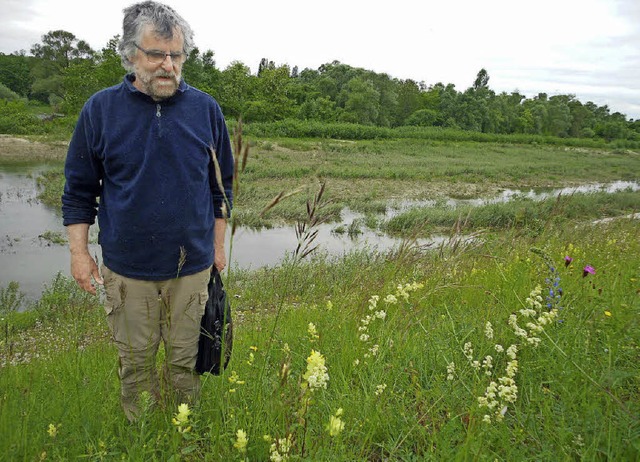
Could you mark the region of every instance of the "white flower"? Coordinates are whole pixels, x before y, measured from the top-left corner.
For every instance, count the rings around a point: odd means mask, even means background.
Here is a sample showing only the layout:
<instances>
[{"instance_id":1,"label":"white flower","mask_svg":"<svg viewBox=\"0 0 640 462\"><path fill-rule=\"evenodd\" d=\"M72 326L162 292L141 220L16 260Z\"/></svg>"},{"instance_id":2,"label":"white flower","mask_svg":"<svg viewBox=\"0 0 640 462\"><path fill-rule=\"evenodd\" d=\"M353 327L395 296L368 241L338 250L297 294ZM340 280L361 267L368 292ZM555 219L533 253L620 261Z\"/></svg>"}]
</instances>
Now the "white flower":
<instances>
[{"instance_id":1,"label":"white flower","mask_svg":"<svg viewBox=\"0 0 640 462\"><path fill-rule=\"evenodd\" d=\"M531 338L527 338L527 342L535 347L538 347L541 341L541 339L537 337L529 337Z\"/></svg>"},{"instance_id":2,"label":"white flower","mask_svg":"<svg viewBox=\"0 0 640 462\"><path fill-rule=\"evenodd\" d=\"M450 362L447 366L447 371L448 375L447 376L447 380L450 381L454 380L455 368L455 364L454 362Z\"/></svg>"},{"instance_id":3,"label":"white flower","mask_svg":"<svg viewBox=\"0 0 640 462\"><path fill-rule=\"evenodd\" d=\"M485 375L490 376L491 376L492 372L491 371L493 366L492 363L493 358L489 355L487 355L483 361L482 363L482 367L483 367L485 371Z\"/></svg>"},{"instance_id":4,"label":"white flower","mask_svg":"<svg viewBox=\"0 0 640 462\"><path fill-rule=\"evenodd\" d=\"M384 301L389 304L397 304L398 301L395 295L390 294L385 297Z\"/></svg>"},{"instance_id":5,"label":"white flower","mask_svg":"<svg viewBox=\"0 0 640 462\"><path fill-rule=\"evenodd\" d=\"M507 364L506 373L508 377L513 378L515 375L518 369L518 361L514 359L515 360L512 360Z\"/></svg>"},{"instance_id":6,"label":"white flower","mask_svg":"<svg viewBox=\"0 0 640 462\"><path fill-rule=\"evenodd\" d=\"M494 333L493 328L491 322L487 321L485 325L485 335L487 339L493 339Z\"/></svg>"},{"instance_id":7,"label":"white flower","mask_svg":"<svg viewBox=\"0 0 640 462\"><path fill-rule=\"evenodd\" d=\"M473 350L472 345L470 342L466 342L464 345L463 350L465 357L470 361L474 360L473 359Z\"/></svg>"}]
</instances>

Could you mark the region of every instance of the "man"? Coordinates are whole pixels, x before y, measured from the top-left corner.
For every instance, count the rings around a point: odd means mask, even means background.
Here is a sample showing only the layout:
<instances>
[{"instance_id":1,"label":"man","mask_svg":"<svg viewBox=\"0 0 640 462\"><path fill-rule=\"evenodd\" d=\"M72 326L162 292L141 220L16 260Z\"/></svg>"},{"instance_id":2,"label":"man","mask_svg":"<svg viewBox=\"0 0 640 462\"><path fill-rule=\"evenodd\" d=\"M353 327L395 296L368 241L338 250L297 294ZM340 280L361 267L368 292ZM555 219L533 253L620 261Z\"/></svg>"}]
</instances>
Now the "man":
<instances>
[{"instance_id":1,"label":"man","mask_svg":"<svg viewBox=\"0 0 640 462\"><path fill-rule=\"evenodd\" d=\"M123 65L130 72L121 84L102 90L91 97L82 110L69 147L65 168L66 183L62 200L63 220L68 232L71 256L71 272L80 287L92 294L96 293L95 283L104 284L107 318L119 356L122 406L128 418L133 421L139 413L138 397L145 390L157 399L161 393L154 360L162 339L166 355L163 377L180 401L196 399L200 388L200 377L194 372L200 323L207 297L207 285L213 263L220 272L226 265L224 246L226 223L232 204L233 157L228 133L220 107L212 97L186 84L181 77L182 66L193 45L193 30L171 7L148 0L124 9L123 32L119 47ZM88 230L98 214L99 236L103 259L101 274L88 249Z\"/></svg>"}]
</instances>

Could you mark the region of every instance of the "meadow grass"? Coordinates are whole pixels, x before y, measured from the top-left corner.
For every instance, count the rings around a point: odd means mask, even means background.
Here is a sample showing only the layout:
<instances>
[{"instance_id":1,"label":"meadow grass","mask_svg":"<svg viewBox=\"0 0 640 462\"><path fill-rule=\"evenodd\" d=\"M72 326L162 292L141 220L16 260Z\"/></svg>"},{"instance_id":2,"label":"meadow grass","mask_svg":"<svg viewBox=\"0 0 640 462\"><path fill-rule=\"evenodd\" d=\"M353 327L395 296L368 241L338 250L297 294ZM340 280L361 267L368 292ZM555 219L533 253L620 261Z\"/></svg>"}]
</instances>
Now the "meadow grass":
<instances>
[{"instance_id":1,"label":"meadow grass","mask_svg":"<svg viewBox=\"0 0 640 462\"><path fill-rule=\"evenodd\" d=\"M517 228L536 233L552 222L561 223L592 220L631 215L640 210L640 191L627 190L615 193L598 192L588 193L579 193L563 196L553 197L538 201L521 197L505 203L493 203L480 206L465 205L454 207L442 202L428 207L413 207L405 212L400 213L381 223L379 227L386 232L405 234L413 230L441 232L451 228L462 220L467 230L493 229L492 230Z\"/></svg>"},{"instance_id":2,"label":"meadow grass","mask_svg":"<svg viewBox=\"0 0 640 462\"><path fill-rule=\"evenodd\" d=\"M227 276L235 323L233 359L221 377L204 375L201 401L186 412L175 403L147 409L139 421L130 425L119 408L116 351L107 340L103 311L98 299L79 293L72 283L59 275L32 312L3 318L0 379L0 460L277 460L364 461L399 460L637 460L640 455L640 377L637 366L640 344L639 256L640 232L634 220L622 219L607 223L558 227L551 225L535 236L514 232L484 233L468 244L427 250L409 246L386 254L355 253L331 259L322 253L254 271L235 271ZM550 323L540 321L550 312L558 314ZM31 321L18 326L20 316L31 316Z\"/></svg>"},{"instance_id":3,"label":"meadow grass","mask_svg":"<svg viewBox=\"0 0 640 462\"><path fill-rule=\"evenodd\" d=\"M543 157L527 165L525 156L505 167L522 147L488 145L465 151L462 145L447 146L433 159L414 143L338 142L335 147L320 147L324 141L276 140L261 149L259 142L243 176L236 204L241 216L271 214L286 222L297 220L298 251L277 266L250 271L230 269L225 284L232 301L235 327L233 357L222 377L204 376L200 402L187 406L168 398L155 406L142 396L142 416L130 424L120 409L115 348L109 342L101 300L81 293L72 281L58 275L36 306L24 313L8 312L0 319L0 457L9 460L311 460L316 461L453 460L634 460L640 457L639 384L637 361L640 350L638 260L640 238L636 220L622 218L609 222L584 222L584 212L562 218L570 207L540 213L543 225L531 232L516 222L502 226L477 225L473 240L465 238L470 220L457 219L449 242L438 248L420 248L410 240L388 253L355 252L332 258L319 251L301 258L313 245L313 227L345 204L357 210L398 198L425 199L441 193L436 185L462 196L511 184L545 186L635 178L627 169L636 167L637 156L593 151L591 162L560 148L535 149L526 153ZM429 169L432 160L444 154L465 159ZM302 183L306 190L283 201L281 193L295 190ZM487 209L486 216L508 215L512 212ZM321 202L316 184L327 185ZM489 179L472 178L476 167ZM561 152L570 153L561 161L554 160ZM14 293L2 298L14 302Z\"/></svg>"}]
</instances>

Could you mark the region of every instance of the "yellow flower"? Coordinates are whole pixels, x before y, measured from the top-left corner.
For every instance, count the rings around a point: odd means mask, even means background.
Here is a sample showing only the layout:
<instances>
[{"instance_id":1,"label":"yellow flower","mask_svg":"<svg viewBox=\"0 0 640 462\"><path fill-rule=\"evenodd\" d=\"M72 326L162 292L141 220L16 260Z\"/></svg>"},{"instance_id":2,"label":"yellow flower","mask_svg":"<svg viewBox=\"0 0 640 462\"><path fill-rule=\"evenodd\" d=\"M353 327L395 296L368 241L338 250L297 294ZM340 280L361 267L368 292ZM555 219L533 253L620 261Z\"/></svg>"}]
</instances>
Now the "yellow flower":
<instances>
[{"instance_id":1,"label":"yellow flower","mask_svg":"<svg viewBox=\"0 0 640 462\"><path fill-rule=\"evenodd\" d=\"M330 436L333 437L337 436L344 428L345 424L340 418L336 412L336 415L330 416L329 422L326 428L327 432L328 431Z\"/></svg>"},{"instance_id":2,"label":"yellow flower","mask_svg":"<svg viewBox=\"0 0 640 462\"><path fill-rule=\"evenodd\" d=\"M184 415L182 416L188 417L191 413L191 412L188 405L189 404L183 403L178 406L178 411L179 415Z\"/></svg>"},{"instance_id":3,"label":"yellow flower","mask_svg":"<svg viewBox=\"0 0 640 462\"><path fill-rule=\"evenodd\" d=\"M312 349L310 356L307 359L307 370L303 376L304 380L306 380L310 389L313 391L318 388L326 388L329 377L325 364L325 360L322 354Z\"/></svg>"},{"instance_id":4,"label":"yellow flower","mask_svg":"<svg viewBox=\"0 0 640 462\"><path fill-rule=\"evenodd\" d=\"M245 381L241 380L240 379L236 371L232 371L230 376L228 377L228 381L232 384L237 384L241 385L245 384Z\"/></svg>"},{"instance_id":5,"label":"yellow flower","mask_svg":"<svg viewBox=\"0 0 640 462\"><path fill-rule=\"evenodd\" d=\"M185 433L189 432L191 428L188 424L191 411L187 403L183 403L178 406L178 410L171 422L178 428L176 429L181 433Z\"/></svg>"},{"instance_id":6,"label":"yellow flower","mask_svg":"<svg viewBox=\"0 0 640 462\"><path fill-rule=\"evenodd\" d=\"M313 342L319 338L319 336L316 327L313 323L309 323L308 326L308 332L310 339L311 342Z\"/></svg>"},{"instance_id":7,"label":"yellow flower","mask_svg":"<svg viewBox=\"0 0 640 462\"><path fill-rule=\"evenodd\" d=\"M236 440L233 445L239 452L244 453L246 452L246 449L248 441L247 435L245 431L241 429L239 429L236 433Z\"/></svg>"},{"instance_id":8,"label":"yellow flower","mask_svg":"<svg viewBox=\"0 0 640 462\"><path fill-rule=\"evenodd\" d=\"M55 425L53 424L49 424L48 429L48 433L51 438L55 438L57 435L57 431L58 431Z\"/></svg>"},{"instance_id":9,"label":"yellow flower","mask_svg":"<svg viewBox=\"0 0 640 462\"><path fill-rule=\"evenodd\" d=\"M249 348L254 351L254 352L258 350L258 347L254 346L250 346Z\"/></svg>"},{"instance_id":10,"label":"yellow flower","mask_svg":"<svg viewBox=\"0 0 640 462\"><path fill-rule=\"evenodd\" d=\"M604 314L609 317L613 316L611 315L613 314L609 311L608 310L604 311Z\"/></svg>"}]
</instances>

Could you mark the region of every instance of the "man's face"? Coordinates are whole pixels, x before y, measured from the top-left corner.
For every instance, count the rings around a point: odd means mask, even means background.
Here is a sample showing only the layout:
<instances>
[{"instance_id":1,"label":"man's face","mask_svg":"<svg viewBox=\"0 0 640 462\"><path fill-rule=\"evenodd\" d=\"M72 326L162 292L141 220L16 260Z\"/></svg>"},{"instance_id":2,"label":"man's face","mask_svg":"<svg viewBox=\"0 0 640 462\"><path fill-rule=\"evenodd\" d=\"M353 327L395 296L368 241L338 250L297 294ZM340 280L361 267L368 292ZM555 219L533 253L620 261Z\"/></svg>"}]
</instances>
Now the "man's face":
<instances>
[{"instance_id":1,"label":"man's face","mask_svg":"<svg viewBox=\"0 0 640 462\"><path fill-rule=\"evenodd\" d=\"M174 32L172 40L168 40L158 37L150 26L146 26L143 33L135 55L131 59L136 77L134 85L137 89L149 95L155 100L161 100L171 97L177 90L181 77L181 70L184 59L175 61L167 55L161 62L150 62L158 60L153 58L153 54L148 56L141 48L149 52L156 52L178 54L183 52L183 35L178 31Z\"/></svg>"}]
</instances>

